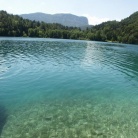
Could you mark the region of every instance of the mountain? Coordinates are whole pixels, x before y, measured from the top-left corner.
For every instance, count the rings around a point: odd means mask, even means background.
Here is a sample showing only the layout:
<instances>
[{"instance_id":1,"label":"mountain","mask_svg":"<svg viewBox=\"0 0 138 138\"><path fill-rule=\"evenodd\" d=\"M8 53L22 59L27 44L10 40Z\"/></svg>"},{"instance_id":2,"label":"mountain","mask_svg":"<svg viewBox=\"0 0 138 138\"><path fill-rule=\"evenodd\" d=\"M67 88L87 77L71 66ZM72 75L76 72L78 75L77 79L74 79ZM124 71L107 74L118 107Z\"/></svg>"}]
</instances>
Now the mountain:
<instances>
[{"instance_id":1,"label":"mountain","mask_svg":"<svg viewBox=\"0 0 138 138\"><path fill-rule=\"evenodd\" d=\"M5 11L0 11L0 36L21 37L33 37L54 38L71 39L85 39L85 33L84 35L80 28L75 27L71 27L60 25L62 24L52 23L53 24L42 22L36 21L32 21L27 19L23 19L23 18L17 15L9 14Z\"/></svg>"},{"instance_id":2,"label":"mountain","mask_svg":"<svg viewBox=\"0 0 138 138\"><path fill-rule=\"evenodd\" d=\"M23 18L17 15L9 14L5 11L0 11L0 36L10 36L23 37L21 36L28 37L36 37L53 38L72 39L76 39L80 40L81 39L85 40L100 41L105 41L116 42L134 44L138 44L138 12L136 12L124 19L119 22L115 21L109 21L95 26L89 27L91 26L84 26L84 30L76 27L71 27L60 25L62 24L52 23L53 24L42 22L36 21L32 21L27 19L23 19Z\"/></svg>"},{"instance_id":3,"label":"mountain","mask_svg":"<svg viewBox=\"0 0 138 138\"><path fill-rule=\"evenodd\" d=\"M63 25L66 26L79 27L88 25L88 19L86 17L73 15L74 14L52 14L54 15L42 13L38 12L39 13L34 13L26 14L18 15L25 19L28 19L33 21L33 20L42 22L40 21L42 21L46 23L58 23Z\"/></svg>"}]
</instances>

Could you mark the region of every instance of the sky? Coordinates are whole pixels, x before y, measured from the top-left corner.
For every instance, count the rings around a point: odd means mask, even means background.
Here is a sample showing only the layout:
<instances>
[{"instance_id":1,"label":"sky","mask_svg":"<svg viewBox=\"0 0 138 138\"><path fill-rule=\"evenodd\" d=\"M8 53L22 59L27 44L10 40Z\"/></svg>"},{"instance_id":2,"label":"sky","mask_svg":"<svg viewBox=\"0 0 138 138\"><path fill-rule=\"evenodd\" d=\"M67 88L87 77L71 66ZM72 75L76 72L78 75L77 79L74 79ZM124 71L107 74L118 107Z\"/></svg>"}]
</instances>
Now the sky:
<instances>
[{"instance_id":1,"label":"sky","mask_svg":"<svg viewBox=\"0 0 138 138\"><path fill-rule=\"evenodd\" d=\"M41 12L49 14L62 13L69 13L74 14L80 16L84 16L88 18L89 24L94 25L99 24L106 21L111 20L115 20L119 21L127 17L138 10L138 0L0 0L0 10L4 10L8 12L8 13L17 14L32 13L37 12Z\"/></svg>"}]
</instances>

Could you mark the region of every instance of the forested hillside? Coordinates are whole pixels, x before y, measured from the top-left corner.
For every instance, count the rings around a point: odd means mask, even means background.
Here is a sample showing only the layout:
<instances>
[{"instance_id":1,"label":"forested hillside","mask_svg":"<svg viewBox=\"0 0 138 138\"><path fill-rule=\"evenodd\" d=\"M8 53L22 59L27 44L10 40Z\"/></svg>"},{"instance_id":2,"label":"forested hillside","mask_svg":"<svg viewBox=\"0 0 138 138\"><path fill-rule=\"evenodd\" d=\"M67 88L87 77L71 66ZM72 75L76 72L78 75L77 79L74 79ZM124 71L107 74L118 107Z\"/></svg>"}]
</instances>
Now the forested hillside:
<instances>
[{"instance_id":1,"label":"forested hillside","mask_svg":"<svg viewBox=\"0 0 138 138\"><path fill-rule=\"evenodd\" d=\"M9 14L5 11L0 11L0 36L13 36L22 37L20 36L27 37L37 37L54 38L73 39L82 39L86 40L103 41L108 41L126 43L134 44L138 44L138 12L136 12L129 17L125 19L120 22L114 21L110 21L91 27L93 28L88 28L85 30L81 30L80 28L72 27L67 27L56 23L52 24L41 22L35 21L31 21L23 18L16 15Z\"/></svg>"},{"instance_id":2,"label":"forested hillside","mask_svg":"<svg viewBox=\"0 0 138 138\"><path fill-rule=\"evenodd\" d=\"M75 39L79 39L80 33L83 33L78 29L80 28L66 27L64 26L59 24L53 23L55 24L43 23L45 22L32 21L27 19L23 19L23 18L16 15L7 14L7 12L3 11L1 11L0 14L0 36L15 36L20 37L18 36L31 37L44 37L53 38L57 38L70 39L68 38Z\"/></svg>"},{"instance_id":3,"label":"forested hillside","mask_svg":"<svg viewBox=\"0 0 138 138\"><path fill-rule=\"evenodd\" d=\"M90 40L107 41L115 41L119 42L126 43L138 44L138 12L136 12L129 17L125 19L120 22L114 21L109 21L96 26L91 29L91 32L89 29L89 35L88 35Z\"/></svg>"}]
</instances>

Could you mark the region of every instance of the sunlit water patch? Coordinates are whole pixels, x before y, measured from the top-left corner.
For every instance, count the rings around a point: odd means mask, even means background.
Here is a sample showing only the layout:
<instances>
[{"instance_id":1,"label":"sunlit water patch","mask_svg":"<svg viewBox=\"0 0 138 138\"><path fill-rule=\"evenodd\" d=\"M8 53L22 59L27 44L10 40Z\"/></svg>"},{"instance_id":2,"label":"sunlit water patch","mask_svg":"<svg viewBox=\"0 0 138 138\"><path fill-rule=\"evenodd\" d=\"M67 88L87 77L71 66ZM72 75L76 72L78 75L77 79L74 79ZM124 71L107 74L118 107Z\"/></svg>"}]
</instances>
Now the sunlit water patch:
<instances>
[{"instance_id":1,"label":"sunlit water patch","mask_svg":"<svg viewBox=\"0 0 138 138\"><path fill-rule=\"evenodd\" d=\"M138 45L129 45L97 42L69 40L51 39L23 38L0 38L0 128L1 138L75 138L113 137L117 138L122 137L129 138L138 136L138 89Z\"/></svg>"}]
</instances>

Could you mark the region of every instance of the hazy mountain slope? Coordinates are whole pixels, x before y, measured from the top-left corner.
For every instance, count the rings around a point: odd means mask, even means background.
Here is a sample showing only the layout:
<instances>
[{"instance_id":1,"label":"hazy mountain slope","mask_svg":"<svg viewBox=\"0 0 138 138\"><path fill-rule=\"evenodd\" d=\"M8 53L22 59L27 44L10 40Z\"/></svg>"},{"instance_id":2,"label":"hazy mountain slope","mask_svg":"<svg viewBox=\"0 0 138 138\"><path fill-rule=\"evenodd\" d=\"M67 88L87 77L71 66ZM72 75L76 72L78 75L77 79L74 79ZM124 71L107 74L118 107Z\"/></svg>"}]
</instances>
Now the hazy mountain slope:
<instances>
[{"instance_id":1,"label":"hazy mountain slope","mask_svg":"<svg viewBox=\"0 0 138 138\"><path fill-rule=\"evenodd\" d=\"M78 16L71 14L56 14L50 15L52 14L38 13L33 13L29 14L25 14L19 15L25 19L40 21L42 21L48 23L57 23L61 24L65 26L68 26L79 27L88 25L88 19L86 17Z\"/></svg>"}]
</instances>

